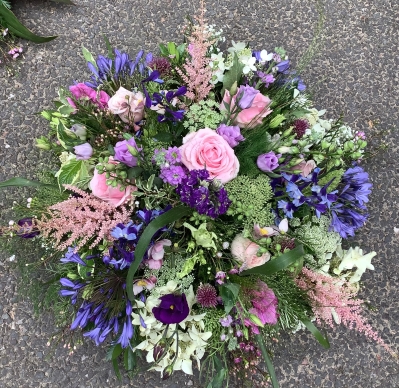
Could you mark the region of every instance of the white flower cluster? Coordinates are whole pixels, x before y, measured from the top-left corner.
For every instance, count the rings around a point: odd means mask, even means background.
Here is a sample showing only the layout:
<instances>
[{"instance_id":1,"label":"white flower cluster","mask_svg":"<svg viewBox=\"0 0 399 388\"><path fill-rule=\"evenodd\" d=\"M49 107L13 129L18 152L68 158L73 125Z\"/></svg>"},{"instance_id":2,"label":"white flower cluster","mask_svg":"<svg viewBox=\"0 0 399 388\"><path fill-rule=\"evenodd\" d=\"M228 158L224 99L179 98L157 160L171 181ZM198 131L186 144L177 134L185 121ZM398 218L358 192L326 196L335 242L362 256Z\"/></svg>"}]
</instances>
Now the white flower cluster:
<instances>
[{"instance_id":1,"label":"white flower cluster","mask_svg":"<svg viewBox=\"0 0 399 388\"><path fill-rule=\"evenodd\" d=\"M169 347L166 351L166 355L156 364L150 368L163 373L166 367L172 364L176 357L172 370L181 370L187 374L193 374L192 365L194 359L197 363L198 369L200 369L200 360L204 355L207 344L207 340L212 336L212 332L204 332L204 320L205 314L196 315L192 315L191 311L192 306L195 302L195 298L192 285L186 295L187 301L190 308L190 313L186 319L178 324L182 330L179 330L178 342L176 344L176 334L172 339ZM140 301L136 301L136 309L132 312L133 321L133 325L140 327L140 335L146 339L134 348L148 352L146 358L148 363L154 363L153 349L163 337L166 327L166 325L156 320L152 312L153 308L159 305L159 301L158 297L150 295L144 303ZM174 281L169 281L167 285L158 289L158 295L164 295L172 293L178 289L178 284ZM173 324L169 326L166 334L166 338L171 337L175 332L177 325Z\"/></svg>"}]
</instances>

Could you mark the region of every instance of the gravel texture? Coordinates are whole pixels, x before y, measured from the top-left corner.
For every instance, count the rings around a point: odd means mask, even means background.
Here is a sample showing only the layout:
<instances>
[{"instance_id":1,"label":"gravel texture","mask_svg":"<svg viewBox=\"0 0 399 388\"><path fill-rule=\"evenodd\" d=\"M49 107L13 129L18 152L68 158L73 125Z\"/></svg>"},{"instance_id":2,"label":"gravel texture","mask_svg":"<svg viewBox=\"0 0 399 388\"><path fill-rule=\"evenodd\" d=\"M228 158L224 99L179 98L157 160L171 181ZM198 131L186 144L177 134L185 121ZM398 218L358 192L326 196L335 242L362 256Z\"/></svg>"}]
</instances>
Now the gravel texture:
<instances>
[{"instance_id":1,"label":"gravel texture","mask_svg":"<svg viewBox=\"0 0 399 388\"><path fill-rule=\"evenodd\" d=\"M370 321L394 351L398 346L399 305L398 290L399 274L397 256L399 237L394 235L393 226L399 226L398 211L399 170L396 164L399 154L397 125L399 118L397 91L399 87L399 3L395 0L324 0L325 23L323 28L324 44L314 57L304 77L313 92L316 108L327 108L327 117L337 117L343 112L348 124L357 130L365 130L375 146L383 139L388 147L365 163L375 188L371 197L369 222L356 239L365 251L375 250L379 253L373 261L375 269L364 276L365 287L361 295L377 309L369 315ZM35 113L50 106L59 86L68 86L75 80L84 80L88 76L81 53L81 45L98 54L106 52L101 33L106 34L114 46L134 54L141 48L154 49L158 43L178 38L184 17L198 7L197 2L176 0L157 2L153 0L76 0L76 7L35 0L14 0L14 12L36 33L60 35L55 41L41 45L23 42L25 52L18 76L10 78L0 71L0 181L17 175L34 178L34 171L39 163L46 163L45 155L33 148L33 139L47 132L47 123ZM126 378L119 384L110 365L105 360L105 350L87 342L70 356L67 349L60 348L51 353L46 345L48 336L55 331L51 317L34 318L31 303L21 300L16 287L16 275L5 255L0 253L0 387L74 388L129 387L167 388L187 386L201 387L197 378L177 373L165 383L155 373L147 373L129 382ZM326 351L307 333L283 338L275 349L275 364L281 387L335 387L390 388L399 387L399 364L379 346L352 331L340 329L330 334L331 349ZM254 0L242 2L217 0L209 2L207 15L211 22L224 29L226 38L247 41L254 47L272 49L277 45L284 46L292 59L300 57L312 41L318 18L315 0ZM17 190L7 190L0 193L1 217L6 218L13 199L17 197Z\"/></svg>"}]
</instances>

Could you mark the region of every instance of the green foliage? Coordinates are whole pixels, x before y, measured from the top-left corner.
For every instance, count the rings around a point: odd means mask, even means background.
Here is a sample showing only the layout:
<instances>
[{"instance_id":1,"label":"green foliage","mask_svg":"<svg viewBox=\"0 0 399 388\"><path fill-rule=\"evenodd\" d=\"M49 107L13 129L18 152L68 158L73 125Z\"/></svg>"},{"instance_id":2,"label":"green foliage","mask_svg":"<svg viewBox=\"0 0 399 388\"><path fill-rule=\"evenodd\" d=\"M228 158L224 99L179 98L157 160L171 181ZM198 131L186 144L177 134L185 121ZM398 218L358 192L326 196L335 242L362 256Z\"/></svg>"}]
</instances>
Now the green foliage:
<instances>
[{"instance_id":1,"label":"green foliage","mask_svg":"<svg viewBox=\"0 0 399 388\"><path fill-rule=\"evenodd\" d=\"M182 292L187 292L191 285L194 281L194 277L190 274L181 278L179 278L179 275L186 262L186 257L176 254L171 254L164 258L162 267L158 270L153 270L146 268L144 273L144 277L147 278L153 275L157 277L157 287L151 291L153 295L158 295L156 292L157 289L166 285L169 280L174 279L179 279L179 284L180 284Z\"/></svg>"},{"instance_id":2,"label":"green foliage","mask_svg":"<svg viewBox=\"0 0 399 388\"><path fill-rule=\"evenodd\" d=\"M342 177L344 173L344 169L339 169L335 170L331 170L319 180L318 185L322 187L323 186L327 184L330 180L334 178L334 179L328 188L328 192L334 191L338 186L341 181Z\"/></svg>"},{"instance_id":3,"label":"green foliage","mask_svg":"<svg viewBox=\"0 0 399 388\"><path fill-rule=\"evenodd\" d=\"M226 315L223 309L210 308L206 309L199 309L198 314L206 313L204 320L204 332L212 332L212 336L207 340L209 349L216 350L220 349L223 344L220 339L224 329L220 323L220 319Z\"/></svg>"},{"instance_id":4,"label":"green foliage","mask_svg":"<svg viewBox=\"0 0 399 388\"><path fill-rule=\"evenodd\" d=\"M246 140L238 145L235 149L235 153L240 163L240 174L246 175L252 178L258 175L260 171L256 163L258 156L265 153L271 151L273 144L270 136L265 130L262 126L250 130L243 133Z\"/></svg>"},{"instance_id":5,"label":"green foliage","mask_svg":"<svg viewBox=\"0 0 399 388\"><path fill-rule=\"evenodd\" d=\"M314 216L307 222L302 222L300 226L294 230L293 235L301 242L309 248L310 248L315 258L314 262L308 262L309 257L310 256L305 255L305 262L307 262L313 267L319 268L325 264L325 254L330 253L335 251L337 246L341 243L341 238L339 234L335 232L329 232L329 228L331 220L328 216L322 215L319 219Z\"/></svg>"},{"instance_id":6,"label":"green foliage","mask_svg":"<svg viewBox=\"0 0 399 388\"><path fill-rule=\"evenodd\" d=\"M185 115L186 119L183 123L183 126L191 132L194 132L200 129L205 128L217 129L222 121L224 116L215 109L219 107L219 104L215 101L210 99L208 100L202 100L199 102L191 105Z\"/></svg>"},{"instance_id":7,"label":"green foliage","mask_svg":"<svg viewBox=\"0 0 399 388\"><path fill-rule=\"evenodd\" d=\"M252 230L254 224L258 224L262 226L272 225L274 217L271 212L271 204L269 203L273 197L273 192L270 184L270 180L267 176L262 174L255 178L244 175L239 176L225 185L229 198L233 200L233 204L227 214L241 214L244 221L245 228L248 230Z\"/></svg>"}]
</instances>

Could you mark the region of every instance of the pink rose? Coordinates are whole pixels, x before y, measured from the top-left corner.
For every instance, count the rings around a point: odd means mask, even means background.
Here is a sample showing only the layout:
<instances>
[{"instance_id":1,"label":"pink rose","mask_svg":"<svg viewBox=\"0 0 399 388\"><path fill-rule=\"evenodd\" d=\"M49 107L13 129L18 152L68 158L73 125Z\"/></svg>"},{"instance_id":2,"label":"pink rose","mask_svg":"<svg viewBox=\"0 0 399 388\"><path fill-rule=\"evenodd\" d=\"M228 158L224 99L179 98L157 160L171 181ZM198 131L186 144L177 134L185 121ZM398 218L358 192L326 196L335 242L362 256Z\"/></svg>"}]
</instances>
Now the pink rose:
<instances>
[{"instance_id":1,"label":"pink rose","mask_svg":"<svg viewBox=\"0 0 399 388\"><path fill-rule=\"evenodd\" d=\"M268 97L260 93L256 94L251 106L249 108L241 110L237 115L233 111L237 112L236 101L237 94L232 97L231 96L228 90L226 90L224 96L223 101L220 106L220 111L226 110L224 103L230 104L230 112L233 112L234 124L239 126L240 128L244 128L251 129L262 123L262 119L268 115L273 111L269 108L271 101Z\"/></svg>"},{"instance_id":2,"label":"pink rose","mask_svg":"<svg viewBox=\"0 0 399 388\"><path fill-rule=\"evenodd\" d=\"M120 87L113 97L112 96L108 102L108 109L114 114L118 114L121 119L126 123L132 122L136 123L142 120L144 115L144 110L145 100L144 95L140 92L132 92L122 87Z\"/></svg>"},{"instance_id":3,"label":"pink rose","mask_svg":"<svg viewBox=\"0 0 399 388\"><path fill-rule=\"evenodd\" d=\"M316 166L316 162L313 160L306 161L306 162L303 160L298 164L290 168L292 169L289 170L296 171L300 171L300 174L305 177L307 177L313 170Z\"/></svg>"},{"instance_id":4,"label":"pink rose","mask_svg":"<svg viewBox=\"0 0 399 388\"><path fill-rule=\"evenodd\" d=\"M190 170L200 170L205 168L209 173L211 179L215 178L219 179L222 183L226 183L233 179L237 176L239 169L239 162L232 149L224 138L211 129L207 128L203 128L196 132L190 133L183 138L183 145L179 148L181 155L182 163Z\"/></svg>"},{"instance_id":5,"label":"pink rose","mask_svg":"<svg viewBox=\"0 0 399 388\"><path fill-rule=\"evenodd\" d=\"M261 247L247 238L243 237L243 234L238 234L232 242L231 247L231 252L234 257L240 262L242 262L245 269L249 269L265 264L270 258L270 252L265 252L261 257L257 256L258 250Z\"/></svg>"},{"instance_id":6,"label":"pink rose","mask_svg":"<svg viewBox=\"0 0 399 388\"><path fill-rule=\"evenodd\" d=\"M147 264L150 269L160 269L163 263L163 259L165 251L164 250L164 246L171 246L171 241L167 239L163 239L156 242L153 246L149 248L148 253L148 257Z\"/></svg>"},{"instance_id":7,"label":"pink rose","mask_svg":"<svg viewBox=\"0 0 399 388\"><path fill-rule=\"evenodd\" d=\"M138 189L134 186L127 186L125 190L121 191L120 188L120 184L115 187L109 186L106 183L106 178L105 174L99 174L97 170L98 169L94 169L94 175L92 179L89 184L91 190L93 195L107 202L115 207L122 205L130 199L135 199L132 195L132 191L136 191Z\"/></svg>"}]
</instances>

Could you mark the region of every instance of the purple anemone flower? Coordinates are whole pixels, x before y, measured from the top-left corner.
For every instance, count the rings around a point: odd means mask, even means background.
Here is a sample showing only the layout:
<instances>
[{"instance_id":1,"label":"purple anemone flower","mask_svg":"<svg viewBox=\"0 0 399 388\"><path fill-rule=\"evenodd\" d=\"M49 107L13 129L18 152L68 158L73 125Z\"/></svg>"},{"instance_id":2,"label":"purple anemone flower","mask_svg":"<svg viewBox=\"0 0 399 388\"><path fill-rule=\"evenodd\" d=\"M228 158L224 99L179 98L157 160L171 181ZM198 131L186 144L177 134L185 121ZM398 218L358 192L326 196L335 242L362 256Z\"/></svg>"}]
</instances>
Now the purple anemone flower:
<instances>
[{"instance_id":1,"label":"purple anemone flower","mask_svg":"<svg viewBox=\"0 0 399 388\"><path fill-rule=\"evenodd\" d=\"M152 311L156 319L165 324L177 324L183 321L188 315L190 310L184 293L179 295L173 294L168 294L163 296L159 298L161 302L159 306L152 309Z\"/></svg>"},{"instance_id":2,"label":"purple anemone flower","mask_svg":"<svg viewBox=\"0 0 399 388\"><path fill-rule=\"evenodd\" d=\"M39 230L35 229L34 227L32 218L28 217L29 218L24 218L19 220L17 223L21 228L17 233L18 236L24 238L32 238L40 234Z\"/></svg>"}]
</instances>

